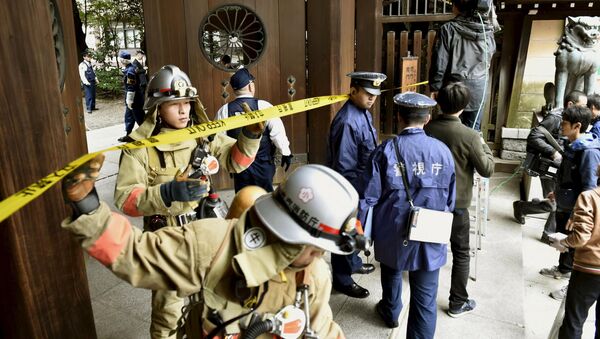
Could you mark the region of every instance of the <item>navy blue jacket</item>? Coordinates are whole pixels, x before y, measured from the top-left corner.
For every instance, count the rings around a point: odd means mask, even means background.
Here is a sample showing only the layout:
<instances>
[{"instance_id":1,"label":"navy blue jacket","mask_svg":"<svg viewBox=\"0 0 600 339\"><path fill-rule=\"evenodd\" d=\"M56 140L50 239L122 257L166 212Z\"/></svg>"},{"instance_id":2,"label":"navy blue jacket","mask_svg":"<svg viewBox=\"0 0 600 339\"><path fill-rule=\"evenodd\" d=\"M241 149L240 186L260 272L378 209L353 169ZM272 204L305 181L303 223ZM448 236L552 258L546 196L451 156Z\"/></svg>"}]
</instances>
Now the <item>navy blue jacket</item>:
<instances>
[{"instance_id":1,"label":"navy blue jacket","mask_svg":"<svg viewBox=\"0 0 600 339\"><path fill-rule=\"evenodd\" d=\"M562 211L571 211L575 204L577 198L580 193L597 187L598 178L597 173L597 169L600 162L600 139L598 139L591 134L584 134L567 146L566 146L562 161L557 174L557 179L558 183L555 191L555 195L558 209Z\"/></svg>"},{"instance_id":2,"label":"navy blue jacket","mask_svg":"<svg viewBox=\"0 0 600 339\"><path fill-rule=\"evenodd\" d=\"M351 100L348 100L336 115L331 124L329 138L327 160L327 165L345 177L356 189L358 178L365 168L367 164L369 157L377 145L377 132L373 126L371 114L368 110L359 108L353 104Z\"/></svg>"},{"instance_id":3,"label":"navy blue jacket","mask_svg":"<svg viewBox=\"0 0 600 339\"><path fill-rule=\"evenodd\" d=\"M415 206L442 211L453 211L455 203L455 168L451 152L445 144L438 140L428 136L419 128L410 128L403 131L395 138L384 141L374 152L365 170L358 183L358 190L360 198L359 217L364 223L366 211L373 205L372 236L374 241L375 259L389 267L406 271L423 270L429 271L437 269L446 263L447 245L409 241L406 247L402 244L407 237L407 220L410 208L407 198L402 178L396 164L398 163L393 143L398 143L399 151L405 162L409 187Z\"/></svg>"},{"instance_id":4,"label":"navy blue jacket","mask_svg":"<svg viewBox=\"0 0 600 339\"><path fill-rule=\"evenodd\" d=\"M590 133L594 135L596 138L600 138L600 118L596 119L595 118L592 122L592 127L590 131Z\"/></svg>"},{"instance_id":5,"label":"navy blue jacket","mask_svg":"<svg viewBox=\"0 0 600 339\"><path fill-rule=\"evenodd\" d=\"M125 92L142 92L137 72L137 67L133 63L129 63L125 68L123 72L124 76L123 80L124 82L124 86Z\"/></svg>"}]
</instances>

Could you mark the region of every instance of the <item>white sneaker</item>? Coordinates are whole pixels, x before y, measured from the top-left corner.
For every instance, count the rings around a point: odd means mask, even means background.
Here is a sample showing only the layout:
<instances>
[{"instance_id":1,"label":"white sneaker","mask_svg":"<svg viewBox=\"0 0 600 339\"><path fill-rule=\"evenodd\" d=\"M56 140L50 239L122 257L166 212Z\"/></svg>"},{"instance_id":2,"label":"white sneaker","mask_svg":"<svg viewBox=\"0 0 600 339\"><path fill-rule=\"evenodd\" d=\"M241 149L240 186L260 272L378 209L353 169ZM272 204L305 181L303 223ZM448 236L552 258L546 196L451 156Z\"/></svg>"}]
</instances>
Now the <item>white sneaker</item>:
<instances>
[{"instance_id":1,"label":"white sneaker","mask_svg":"<svg viewBox=\"0 0 600 339\"><path fill-rule=\"evenodd\" d=\"M568 284L557 290L550 293L550 296L556 300L561 300L565 298L567 292L568 286Z\"/></svg>"}]
</instances>

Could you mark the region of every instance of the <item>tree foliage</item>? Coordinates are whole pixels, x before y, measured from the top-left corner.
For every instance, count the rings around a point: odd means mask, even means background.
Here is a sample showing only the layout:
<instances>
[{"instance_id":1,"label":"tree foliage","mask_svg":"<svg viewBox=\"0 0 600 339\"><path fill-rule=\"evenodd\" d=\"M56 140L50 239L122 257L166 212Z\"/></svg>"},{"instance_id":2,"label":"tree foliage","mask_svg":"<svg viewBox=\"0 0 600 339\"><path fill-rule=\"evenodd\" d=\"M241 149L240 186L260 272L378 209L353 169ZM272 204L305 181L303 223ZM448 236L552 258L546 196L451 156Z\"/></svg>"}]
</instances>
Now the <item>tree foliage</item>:
<instances>
[{"instance_id":1,"label":"tree foliage","mask_svg":"<svg viewBox=\"0 0 600 339\"><path fill-rule=\"evenodd\" d=\"M100 82L98 85L99 94L119 94L122 89L122 74L117 62L117 57L119 49L117 30L118 27L124 24L136 29L140 34L139 39L144 47L144 22L142 0L131 0L127 1L119 0L87 0L84 7L84 0L79 0L80 17L84 23L87 18L87 26L93 28L97 41L96 49L92 53L93 57L98 63L96 67L97 71L97 75Z\"/></svg>"}]
</instances>

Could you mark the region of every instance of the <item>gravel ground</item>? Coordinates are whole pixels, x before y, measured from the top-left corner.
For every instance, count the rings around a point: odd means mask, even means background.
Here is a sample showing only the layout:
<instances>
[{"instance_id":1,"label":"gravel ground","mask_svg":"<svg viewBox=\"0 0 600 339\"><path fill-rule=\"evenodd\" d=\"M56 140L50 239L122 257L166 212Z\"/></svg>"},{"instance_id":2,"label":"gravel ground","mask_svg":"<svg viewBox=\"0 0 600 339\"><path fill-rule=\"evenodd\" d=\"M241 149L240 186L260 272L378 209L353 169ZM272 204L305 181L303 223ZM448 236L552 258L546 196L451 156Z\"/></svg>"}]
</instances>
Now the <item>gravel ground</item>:
<instances>
[{"instance_id":1,"label":"gravel ground","mask_svg":"<svg viewBox=\"0 0 600 339\"><path fill-rule=\"evenodd\" d=\"M96 105L98 109L91 114L84 113L86 125L88 129L93 130L124 123L124 118L125 106L123 98L109 99L96 98ZM86 112L85 103L85 98L82 98L84 103L83 106L83 112Z\"/></svg>"}]
</instances>

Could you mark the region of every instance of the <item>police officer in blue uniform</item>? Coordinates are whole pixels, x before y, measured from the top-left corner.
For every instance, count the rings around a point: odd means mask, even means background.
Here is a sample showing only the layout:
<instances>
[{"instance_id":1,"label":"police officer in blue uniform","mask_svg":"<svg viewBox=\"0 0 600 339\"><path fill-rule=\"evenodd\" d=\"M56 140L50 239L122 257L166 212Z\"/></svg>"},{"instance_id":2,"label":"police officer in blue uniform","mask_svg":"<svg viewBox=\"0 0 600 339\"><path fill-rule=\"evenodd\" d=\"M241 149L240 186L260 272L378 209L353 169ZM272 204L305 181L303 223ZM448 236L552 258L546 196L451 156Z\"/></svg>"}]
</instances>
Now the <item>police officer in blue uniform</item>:
<instances>
[{"instance_id":1,"label":"police officer in blue uniform","mask_svg":"<svg viewBox=\"0 0 600 339\"><path fill-rule=\"evenodd\" d=\"M118 139L118 141L123 142L134 141L127 136L133 131L136 122L140 127L143 122L145 115L143 110L144 100L144 91L140 83L140 79L137 67L134 63L131 62L131 54L125 51L121 51L119 55L122 63L125 67L123 71L123 78L125 98L125 114L124 118L125 122L126 135Z\"/></svg>"},{"instance_id":2,"label":"police officer in blue uniform","mask_svg":"<svg viewBox=\"0 0 600 339\"><path fill-rule=\"evenodd\" d=\"M82 55L84 60L80 63L78 68L79 72L80 80L83 86L85 94L86 109L88 114L91 114L93 110L97 109L95 104L96 98L96 86L98 82L95 72L91 63L91 55L88 51L84 51Z\"/></svg>"},{"instance_id":3,"label":"police officer in blue uniform","mask_svg":"<svg viewBox=\"0 0 600 339\"><path fill-rule=\"evenodd\" d=\"M386 140L374 151L358 184L358 191L360 195L360 217L364 220L366 211L373 206L372 235L374 242L375 259L381 263L382 298L377 305L376 311L388 327L393 328L398 326L398 319L401 309L402 271L408 271L411 296L406 338L434 338L437 309L436 299L438 286L439 269L446 263L447 245L443 244L420 242L408 240L407 223L410 208L402 178L394 143L398 146L398 150L405 163L407 181L415 206L442 211L453 211L455 202L455 173L453 155L444 143L425 134L423 128L430 118L430 108L436 105L435 101L426 96L411 92L405 92L394 96L394 102L400 106L399 115L400 134L392 139Z\"/></svg>"},{"instance_id":4,"label":"police officer in blue uniform","mask_svg":"<svg viewBox=\"0 0 600 339\"><path fill-rule=\"evenodd\" d=\"M289 146L290 144L286 134L284 125L280 118L275 118L265 121L265 127L258 152L254 161L247 169L239 173L233 173L235 193L247 186L252 185L261 187L268 192L273 192L273 179L276 169L274 162L274 156L276 151L282 154L281 165L286 172L289 168L293 157ZM221 107L217 112L215 118L217 120L223 119L241 114L245 112L242 106L246 102L252 111L263 109L273 106L268 102L254 98L255 92L254 76L245 67L235 72L230 79L230 84L236 96L235 100ZM227 131L227 135L233 138L237 138L242 128Z\"/></svg>"},{"instance_id":5,"label":"police officer in blue uniform","mask_svg":"<svg viewBox=\"0 0 600 339\"><path fill-rule=\"evenodd\" d=\"M377 132L373 125L370 109L381 92L381 83L387 78L385 74L370 72L354 72L347 74L351 79L349 99L337 113L331 124L329 137L327 165L345 177L357 189L357 180L366 167L369 157L378 144ZM372 264L364 264L356 252L347 256L332 254L331 259L334 289L351 297L360 298L365 298L369 296L369 291L355 283L350 274L356 273L365 274L373 272L375 268Z\"/></svg>"}]
</instances>

